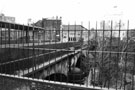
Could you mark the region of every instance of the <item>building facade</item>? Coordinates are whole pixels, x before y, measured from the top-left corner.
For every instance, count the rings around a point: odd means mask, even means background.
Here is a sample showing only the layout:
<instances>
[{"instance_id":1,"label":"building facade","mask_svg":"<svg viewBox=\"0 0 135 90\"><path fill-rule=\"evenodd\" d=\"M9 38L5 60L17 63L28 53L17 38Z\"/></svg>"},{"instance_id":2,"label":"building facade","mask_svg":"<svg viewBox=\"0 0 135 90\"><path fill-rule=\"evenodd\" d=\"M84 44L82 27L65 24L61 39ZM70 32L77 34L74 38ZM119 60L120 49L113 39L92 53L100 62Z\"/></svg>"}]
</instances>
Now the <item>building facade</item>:
<instances>
[{"instance_id":1,"label":"building facade","mask_svg":"<svg viewBox=\"0 0 135 90\"><path fill-rule=\"evenodd\" d=\"M64 42L77 41L79 41L80 38L83 38L84 40L88 39L88 32L87 34L88 30L81 25L62 25L62 29L60 37L61 37L61 41Z\"/></svg>"},{"instance_id":2,"label":"building facade","mask_svg":"<svg viewBox=\"0 0 135 90\"><path fill-rule=\"evenodd\" d=\"M1 40L9 40L7 39L13 40L17 39L20 35L21 36L19 31L16 31L15 33L14 29L10 29L10 34L8 28L0 28L0 36ZM3 22L11 23L15 23L15 17L7 16L5 16L2 12L0 15L0 21Z\"/></svg>"},{"instance_id":3,"label":"building facade","mask_svg":"<svg viewBox=\"0 0 135 90\"><path fill-rule=\"evenodd\" d=\"M40 34L42 35L38 35L41 37L39 38L47 41L60 41L60 33L61 27L62 21L61 23L61 18L52 19L42 18L44 19L40 20L36 23L33 25L44 28L45 31L42 32L45 32Z\"/></svg>"},{"instance_id":4,"label":"building facade","mask_svg":"<svg viewBox=\"0 0 135 90\"><path fill-rule=\"evenodd\" d=\"M15 23L15 17L7 16L3 15L5 14L0 14L0 21L8 22L11 23Z\"/></svg>"}]
</instances>

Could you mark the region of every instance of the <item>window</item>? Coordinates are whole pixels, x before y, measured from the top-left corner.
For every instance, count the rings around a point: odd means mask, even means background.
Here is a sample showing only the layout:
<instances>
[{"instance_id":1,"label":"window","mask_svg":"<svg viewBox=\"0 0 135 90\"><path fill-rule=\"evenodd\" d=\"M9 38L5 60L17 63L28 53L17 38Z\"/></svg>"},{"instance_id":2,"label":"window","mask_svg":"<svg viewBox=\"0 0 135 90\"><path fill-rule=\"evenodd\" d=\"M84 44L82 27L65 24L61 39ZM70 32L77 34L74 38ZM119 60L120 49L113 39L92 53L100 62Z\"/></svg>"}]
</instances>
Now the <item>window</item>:
<instances>
[{"instance_id":1,"label":"window","mask_svg":"<svg viewBox=\"0 0 135 90\"><path fill-rule=\"evenodd\" d=\"M63 38L66 38L66 36L63 36Z\"/></svg>"},{"instance_id":2,"label":"window","mask_svg":"<svg viewBox=\"0 0 135 90\"><path fill-rule=\"evenodd\" d=\"M76 37L73 37L73 41L76 41Z\"/></svg>"},{"instance_id":3,"label":"window","mask_svg":"<svg viewBox=\"0 0 135 90\"><path fill-rule=\"evenodd\" d=\"M68 38L68 41L70 41L70 38Z\"/></svg>"}]
</instances>

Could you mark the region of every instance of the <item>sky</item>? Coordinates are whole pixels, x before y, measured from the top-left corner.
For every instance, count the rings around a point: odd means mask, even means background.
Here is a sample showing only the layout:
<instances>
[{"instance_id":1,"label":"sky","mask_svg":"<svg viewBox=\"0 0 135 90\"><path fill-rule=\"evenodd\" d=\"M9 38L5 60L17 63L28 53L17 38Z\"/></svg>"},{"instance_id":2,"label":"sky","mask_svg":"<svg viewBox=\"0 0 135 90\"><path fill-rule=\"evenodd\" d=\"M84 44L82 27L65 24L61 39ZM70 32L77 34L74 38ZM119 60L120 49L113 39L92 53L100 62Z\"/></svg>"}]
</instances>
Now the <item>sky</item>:
<instances>
[{"instance_id":1,"label":"sky","mask_svg":"<svg viewBox=\"0 0 135 90\"><path fill-rule=\"evenodd\" d=\"M135 19L135 14L134 10L135 6L134 3L135 1L133 0L0 0L0 13L4 13L7 16L12 16L16 18L16 22L19 23L23 24L27 24L28 19L31 18L33 22L35 22L42 19L43 18L50 18L58 16L58 17L62 17L62 23L65 24L81 24L86 26L87 28L88 26L89 20L93 26L94 27L96 21L98 21L103 20L106 15L110 15L115 12L122 12L123 18L125 20L130 20L134 25ZM117 7L117 10L113 9Z\"/></svg>"}]
</instances>

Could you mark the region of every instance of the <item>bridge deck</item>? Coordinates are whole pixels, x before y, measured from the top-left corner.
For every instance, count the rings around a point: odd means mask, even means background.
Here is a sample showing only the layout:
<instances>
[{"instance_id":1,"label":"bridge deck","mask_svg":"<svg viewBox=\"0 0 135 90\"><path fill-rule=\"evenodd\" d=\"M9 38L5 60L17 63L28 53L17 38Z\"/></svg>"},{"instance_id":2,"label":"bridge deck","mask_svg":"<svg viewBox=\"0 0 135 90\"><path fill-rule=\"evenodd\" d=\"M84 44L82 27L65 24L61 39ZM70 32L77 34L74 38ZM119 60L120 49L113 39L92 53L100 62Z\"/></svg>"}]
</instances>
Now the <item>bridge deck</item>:
<instances>
[{"instance_id":1,"label":"bridge deck","mask_svg":"<svg viewBox=\"0 0 135 90\"><path fill-rule=\"evenodd\" d=\"M52 64L53 64L63 59L64 58L69 56L70 55L75 54L81 51L81 49L77 49L79 50L75 50L74 52L71 52L67 54L65 54L61 56L59 56L55 58L49 60L49 61L41 63L42 64L37 65L26 70L24 70L18 71L17 75L24 76L28 74L34 73L37 72L42 69L51 65ZM39 55L36 57L38 57L43 55ZM58 49L57 51L59 51Z\"/></svg>"},{"instance_id":2,"label":"bridge deck","mask_svg":"<svg viewBox=\"0 0 135 90\"><path fill-rule=\"evenodd\" d=\"M26 74L31 74L37 72L42 69L56 63L57 62L63 59L64 58L69 56L70 55L77 53L78 52L73 52L71 53L70 53L57 57L50 60L39 65L37 65L28 69L29 70L24 70L21 72L17 71L19 72L18 75L23 76L28 75Z\"/></svg>"},{"instance_id":3,"label":"bridge deck","mask_svg":"<svg viewBox=\"0 0 135 90\"><path fill-rule=\"evenodd\" d=\"M37 50L37 54L31 54L31 56L26 54L23 58L20 54L19 57L21 56L22 58L18 59L17 58L11 59L11 58L9 59L7 58L8 61L5 60L0 60L1 64L0 62L0 68L1 68L0 72L5 73L11 74L15 74L24 75L32 72L32 70L35 71L35 67L37 69L39 67L43 67L43 65L47 65L47 63L53 62L60 59L60 58L65 57L68 55L75 53L77 53L73 51L75 50L69 50L69 48L71 48L70 46L71 46L74 47L72 45L66 45L69 46L67 49L62 49L65 47L59 47L61 49L55 49L58 47L53 47L55 45L57 45L53 43L51 44L48 43L47 46L43 44L38 45L33 47L32 45L32 47L28 46L30 47L25 46L27 47L23 47L19 46L21 47L16 49L18 50L19 49L21 50L22 48L23 52L22 55L24 52L24 50L28 50L29 54L31 49L33 51L35 52L35 50ZM10 48L13 46L11 45L9 49L11 54L13 48ZM75 46L75 49L79 49L78 48L78 46L76 43L77 48ZM7 47L5 48L1 48L4 49L8 49ZM41 45L41 48L38 47ZM4 55L4 58L3 59L6 57ZM52 47L54 48L52 49L51 49ZM20 53L19 51L18 53ZM17 54L16 52L15 54ZM24 65L25 63L25 67ZM6 67L6 71L5 69ZM45 47L47 48L44 48Z\"/></svg>"},{"instance_id":4,"label":"bridge deck","mask_svg":"<svg viewBox=\"0 0 135 90\"><path fill-rule=\"evenodd\" d=\"M53 44L61 44L63 42L49 42L37 43L33 42L35 43L25 43L11 44L2 44L1 43L0 48L14 48L27 47L34 46L42 45L46 45L50 44L48 45Z\"/></svg>"}]
</instances>

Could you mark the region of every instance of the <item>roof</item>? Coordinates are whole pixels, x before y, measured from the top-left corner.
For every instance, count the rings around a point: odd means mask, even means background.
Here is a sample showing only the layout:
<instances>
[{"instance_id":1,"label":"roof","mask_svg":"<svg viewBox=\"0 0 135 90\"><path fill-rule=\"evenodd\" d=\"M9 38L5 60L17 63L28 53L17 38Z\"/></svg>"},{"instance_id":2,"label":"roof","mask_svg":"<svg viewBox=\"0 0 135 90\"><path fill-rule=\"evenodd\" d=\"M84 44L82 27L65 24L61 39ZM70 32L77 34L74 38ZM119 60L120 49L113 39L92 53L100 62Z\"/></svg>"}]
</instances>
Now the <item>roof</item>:
<instances>
[{"instance_id":1,"label":"roof","mask_svg":"<svg viewBox=\"0 0 135 90\"><path fill-rule=\"evenodd\" d=\"M42 20L37 21L35 24L34 22L34 26L42 27Z\"/></svg>"},{"instance_id":2,"label":"roof","mask_svg":"<svg viewBox=\"0 0 135 90\"><path fill-rule=\"evenodd\" d=\"M81 25L62 25L63 28L61 29L66 30L88 30L86 28Z\"/></svg>"},{"instance_id":3,"label":"roof","mask_svg":"<svg viewBox=\"0 0 135 90\"><path fill-rule=\"evenodd\" d=\"M34 26L26 25L19 24L15 23L6 22L2 21L0 21L0 28L6 28L18 30L45 30L43 28Z\"/></svg>"},{"instance_id":4,"label":"roof","mask_svg":"<svg viewBox=\"0 0 135 90\"><path fill-rule=\"evenodd\" d=\"M53 29L49 27L51 27L55 28L59 30L59 29L61 25L61 20L59 19L50 19L44 18L41 20L39 20L35 23L33 24L36 26L41 27L48 30L47 28L49 28L50 30Z\"/></svg>"}]
</instances>

